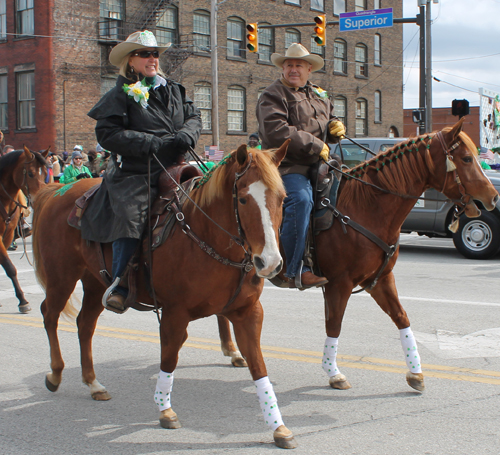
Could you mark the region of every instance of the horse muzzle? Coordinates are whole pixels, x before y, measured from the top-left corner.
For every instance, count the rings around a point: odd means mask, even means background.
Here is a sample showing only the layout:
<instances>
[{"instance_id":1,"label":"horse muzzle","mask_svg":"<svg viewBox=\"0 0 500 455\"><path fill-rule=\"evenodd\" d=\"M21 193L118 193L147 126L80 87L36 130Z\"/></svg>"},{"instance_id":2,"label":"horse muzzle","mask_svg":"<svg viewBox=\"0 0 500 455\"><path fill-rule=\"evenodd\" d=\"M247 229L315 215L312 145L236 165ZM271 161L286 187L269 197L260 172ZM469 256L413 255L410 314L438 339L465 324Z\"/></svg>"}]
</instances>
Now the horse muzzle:
<instances>
[{"instance_id":1,"label":"horse muzzle","mask_svg":"<svg viewBox=\"0 0 500 455\"><path fill-rule=\"evenodd\" d=\"M283 261L280 254L275 258L269 259L266 261L262 256L253 255L253 262L257 275L262 278L270 279L275 277L281 270L283 265Z\"/></svg>"}]
</instances>

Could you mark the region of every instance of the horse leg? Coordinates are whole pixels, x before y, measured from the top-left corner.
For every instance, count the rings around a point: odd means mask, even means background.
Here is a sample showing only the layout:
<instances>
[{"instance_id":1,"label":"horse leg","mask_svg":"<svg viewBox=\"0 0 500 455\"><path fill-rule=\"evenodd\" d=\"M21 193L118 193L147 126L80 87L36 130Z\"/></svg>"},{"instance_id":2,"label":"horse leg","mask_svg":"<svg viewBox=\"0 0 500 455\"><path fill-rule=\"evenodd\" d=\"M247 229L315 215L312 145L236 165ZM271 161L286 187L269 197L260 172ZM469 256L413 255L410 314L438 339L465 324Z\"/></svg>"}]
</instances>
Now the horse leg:
<instances>
[{"instance_id":1,"label":"horse leg","mask_svg":"<svg viewBox=\"0 0 500 455\"><path fill-rule=\"evenodd\" d=\"M400 334L400 338L407 366L409 370L406 375L407 385L421 392L425 389L424 378L421 367L421 362L417 347L417 344L412 332L407 314L401 304L398 298L394 275L391 271L389 274L380 279L376 286L370 293L382 310L389 315L399 330Z\"/></svg>"},{"instance_id":2,"label":"horse leg","mask_svg":"<svg viewBox=\"0 0 500 455\"><path fill-rule=\"evenodd\" d=\"M345 375L340 372L337 363L337 359L338 339L340 335L343 317L352 288L352 284L347 277L341 277L327 284L325 288L324 299L325 297L325 318L326 332L327 336L325 341L323 350L322 367L329 377L329 384L333 389L346 390L352 387Z\"/></svg>"},{"instance_id":3,"label":"horse leg","mask_svg":"<svg viewBox=\"0 0 500 455\"><path fill-rule=\"evenodd\" d=\"M101 303L101 299L104 292L105 288L98 280L87 271L82 279L84 293L81 310L77 318L78 333L80 345L82 376L83 383L89 386L92 399L99 401L105 401L111 399L110 395L106 390L104 386L97 381L93 365L92 346L92 340L98 318L104 308Z\"/></svg>"},{"instance_id":4,"label":"horse leg","mask_svg":"<svg viewBox=\"0 0 500 455\"><path fill-rule=\"evenodd\" d=\"M0 250L1 264L5 271L7 276L11 279L15 290L15 294L19 302L18 308L20 313L27 313L32 310L28 302L25 298L24 294L19 284L17 276L17 271L14 265L10 259L8 255L4 245L0 241Z\"/></svg>"},{"instance_id":5,"label":"horse leg","mask_svg":"<svg viewBox=\"0 0 500 455\"><path fill-rule=\"evenodd\" d=\"M248 366L245 360L242 356L240 352L235 346L232 340L231 332L229 322L227 318L221 315L217 315L218 326L219 330L219 334L221 342L221 349L224 355L231 357L231 362L233 366L238 367L246 367Z\"/></svg>"},{"instance_id":6,"label":"horse leg","mask_svg":"<svg viewBox=\"0 0 500 455\"><path fill-rule=\"evenodd\" d=\"M278 447L291 449L298 446L291 431L284 425L272 384L267 376L267 372L260 345L260 340L263 318L263 311L259 299L257 301L238 312L231 313L228 317L233 324L236 339L237 343L248 363L249 369L257 389L257 394L265 422L273 432L275 443Z\"/></svg>"}]
</instances>

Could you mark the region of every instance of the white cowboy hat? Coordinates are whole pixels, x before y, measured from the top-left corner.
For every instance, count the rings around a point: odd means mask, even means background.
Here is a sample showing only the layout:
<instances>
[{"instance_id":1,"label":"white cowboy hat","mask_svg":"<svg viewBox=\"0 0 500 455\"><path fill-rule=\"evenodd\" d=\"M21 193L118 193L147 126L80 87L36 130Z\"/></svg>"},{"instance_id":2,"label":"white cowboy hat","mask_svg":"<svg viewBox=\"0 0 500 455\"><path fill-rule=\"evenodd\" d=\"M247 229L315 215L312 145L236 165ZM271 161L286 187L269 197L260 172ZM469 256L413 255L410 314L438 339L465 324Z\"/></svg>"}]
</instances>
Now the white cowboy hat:
<instances>
[{"instance_id":1,"label":"white cowboy hat","mask_svg":"<svg viewBox=\"0 0 500 455\"><path fill-rule=\"evenodd\" d=\"M111 51L109 57L110 63L115 66L119 67L123 58L134 50L146 48L157 48L160 54L166 51L171 45L169 42L166 46L158 46L157 41L153 33L147 30L132 33L132 34L127 37L126 41L118 44Z\"/></svg>"},{"instance_id":2,"label":"white cowboy hat","mask_svg":"<svg viewBox=\"0 0 500 455\"><path fill-rule=\"evenodd\" d=\"M320 70L324 66L324 62L323 58L318 55L314 54L310 54L308 50L300 43L292 43L286 51L285 56L274 52L271 56L271 60L274 65L281 69L285 60L290 59L300 59L306 61L312 65L311 71L314 72Z\"/></svg>"}]
</instances>

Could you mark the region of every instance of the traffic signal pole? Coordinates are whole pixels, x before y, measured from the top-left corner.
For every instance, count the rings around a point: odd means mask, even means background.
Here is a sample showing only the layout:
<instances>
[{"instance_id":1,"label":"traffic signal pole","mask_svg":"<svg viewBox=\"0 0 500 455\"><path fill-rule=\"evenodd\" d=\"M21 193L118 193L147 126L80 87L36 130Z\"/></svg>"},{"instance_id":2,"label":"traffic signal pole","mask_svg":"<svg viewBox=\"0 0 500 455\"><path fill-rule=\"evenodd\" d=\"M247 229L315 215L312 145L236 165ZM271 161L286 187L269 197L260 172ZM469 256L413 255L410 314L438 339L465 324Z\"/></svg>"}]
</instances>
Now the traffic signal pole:
<instances>
[{"instance_id":1,"label":"traffic signal pole","mask_svg":"<svg viewBox=\"0 0 500 455\"><path fill-rule=\"evenodd\" d=\"M420 12L417 18L417 23L420 27L420 55L419 59L420 63L419 92L419 106L422 111L425 112L426 104L426 73L425 62L426 57L425 34L425 7L420 5ZM426 120L419 122L419 133L424 135L426 128ZM425 118L427 117L425 114Z\"/></svg>"}]
</instances>

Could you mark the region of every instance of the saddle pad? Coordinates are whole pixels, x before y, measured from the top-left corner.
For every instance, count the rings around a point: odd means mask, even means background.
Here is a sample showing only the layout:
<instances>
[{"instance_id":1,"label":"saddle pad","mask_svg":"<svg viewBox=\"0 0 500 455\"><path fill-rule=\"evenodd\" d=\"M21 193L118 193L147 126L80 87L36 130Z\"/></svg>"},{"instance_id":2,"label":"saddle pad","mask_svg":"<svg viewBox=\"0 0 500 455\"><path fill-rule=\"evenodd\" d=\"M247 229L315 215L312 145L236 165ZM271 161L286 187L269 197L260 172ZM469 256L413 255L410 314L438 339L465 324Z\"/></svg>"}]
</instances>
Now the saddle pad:
<instances>
[{"instance_id":1,"label":"saddle pad","mask_svg":"<svg viewBox=\"0 0 500 455\"><path fill-rule=\"evenodd\" d=\"M101 183L100 183L93 186L79 198L75 201L75 205L70 213L67 220L69 225L77 229L81 229L81 219L83 214L91 199L100 187Z\"/></svg>"}]
</instances>

